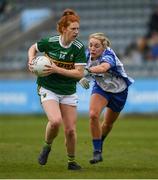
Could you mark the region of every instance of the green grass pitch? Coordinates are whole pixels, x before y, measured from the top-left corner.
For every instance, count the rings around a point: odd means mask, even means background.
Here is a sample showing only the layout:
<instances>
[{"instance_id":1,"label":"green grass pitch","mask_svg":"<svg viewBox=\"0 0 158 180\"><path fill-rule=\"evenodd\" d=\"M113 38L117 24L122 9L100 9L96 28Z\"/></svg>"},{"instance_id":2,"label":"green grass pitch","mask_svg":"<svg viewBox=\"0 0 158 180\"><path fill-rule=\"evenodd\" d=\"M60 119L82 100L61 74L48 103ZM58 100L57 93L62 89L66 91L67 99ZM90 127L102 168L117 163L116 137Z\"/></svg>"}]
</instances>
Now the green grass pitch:
<instances>
[{"instance_id":1,"label":"green grass pitch","mask_svg":"<svg viewBox=\"0 0 158 180\"><path fill-rule=\"evenodd\" d=\"M27 116L13 116L0 116L0 179L75 179L115 179L113 178L122 179L147 179L158 178L158 117L143 116L145 117L133 116L122 116L117 120L113 129L104 143L103 162L95 165L90 165L88 161L92 156L92 147L89 126L88 117L84 116L80 116L77 123L77 131L78 135L77 148L77 160L82 166L84 170L75 172L67 170L67 159L64 141L63 128L61 127L59 135L54 142L53 147L47 165L41 167L37 162L37 158L41 149L43 142L45 127L47 121L45 116L37 116L33 115Z\"/></svg>"}]
</instances>

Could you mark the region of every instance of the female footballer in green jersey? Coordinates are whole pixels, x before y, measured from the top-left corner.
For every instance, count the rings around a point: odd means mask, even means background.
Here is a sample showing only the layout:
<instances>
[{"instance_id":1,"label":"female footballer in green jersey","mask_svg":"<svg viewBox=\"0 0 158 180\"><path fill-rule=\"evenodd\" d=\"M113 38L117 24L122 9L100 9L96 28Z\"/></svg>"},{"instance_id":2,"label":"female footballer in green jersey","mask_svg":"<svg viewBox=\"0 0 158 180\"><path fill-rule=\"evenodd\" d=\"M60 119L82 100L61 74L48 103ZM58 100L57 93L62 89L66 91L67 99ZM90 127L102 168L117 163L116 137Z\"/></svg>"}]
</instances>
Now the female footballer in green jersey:
<instances>
[{"instance_id":1,"label":"female footballer in green jersey","mask_svg":"<svg viewBox=\"0 0 158 180\"><path fill-rule=\"evenodd\" d=\"M45 165L47 162L48 156L51 150L51 146L54 139L58 134L61 123L64 123L65 141L68 157L68 169L73 170L78 170L82 167L76 163L75 158L76 131L76 125L77 113L76 108L77 104L76 85L77 81L83 77L84 71L84 65L86 65L86 61L85 50L84 46L77 38L79 31L79 24L80 22L79 17L74 11L70 9L66 9L57 24L57 30L60 34L55 36L45 38L34 44L29 48L28 53L28 62L29 70L32 71L32 61L36 56L38 52L43 52L52 62L52 66L46 66L45 73L46 76L37 78L37 83L39 87L39 92L42 105L48 119L45 135L45 144L39 157L38 161L41 165Z\"/></svg>"}]
</instances>

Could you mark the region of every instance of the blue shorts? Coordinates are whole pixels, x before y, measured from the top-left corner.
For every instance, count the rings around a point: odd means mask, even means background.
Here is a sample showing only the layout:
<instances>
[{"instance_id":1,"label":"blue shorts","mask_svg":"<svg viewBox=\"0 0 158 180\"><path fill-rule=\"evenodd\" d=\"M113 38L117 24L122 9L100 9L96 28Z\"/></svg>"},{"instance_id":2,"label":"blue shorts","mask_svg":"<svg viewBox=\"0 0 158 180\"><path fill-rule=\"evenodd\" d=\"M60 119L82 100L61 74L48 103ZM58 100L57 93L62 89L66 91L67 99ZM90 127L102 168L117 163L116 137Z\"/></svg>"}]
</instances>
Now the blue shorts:
<instances>
[{"instance_id":1,"label":"blue shorts","mask_svg":"<svg viewBox=\"0 0 158 180\"><path fill-rule=\"evenodd\" d=\"M119 112L123 109L127 99L128 92L128 88L127 88L123 91L119 93L115 93L107 92L103 90L96 84L93 86L92 93L93 94L99 94L103 96L108 102L107 107L108 107L114 111L115 112Z\"/></svg>"}]
</instances>

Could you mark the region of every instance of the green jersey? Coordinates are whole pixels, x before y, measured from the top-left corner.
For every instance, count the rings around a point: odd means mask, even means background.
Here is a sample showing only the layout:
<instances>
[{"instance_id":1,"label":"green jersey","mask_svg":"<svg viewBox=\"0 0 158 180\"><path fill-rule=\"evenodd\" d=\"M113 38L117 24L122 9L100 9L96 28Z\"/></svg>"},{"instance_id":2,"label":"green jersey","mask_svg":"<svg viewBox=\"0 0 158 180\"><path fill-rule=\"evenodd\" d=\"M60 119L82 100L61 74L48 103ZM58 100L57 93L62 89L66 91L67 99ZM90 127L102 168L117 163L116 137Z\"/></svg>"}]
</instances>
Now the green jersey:
<instances>
[{"instance_id":1,"label":"green jersey","mask_svg":"<svg viewBox=\"0 0 158 180\"><path fill-rule=\"evenodd\" d=\"M43 39L42 39L38 42L37 43L37 48L40 52L44 52L48 57L52 58L52 61L59 67L67 69L74 69L76 64L77 65L86 65L86 58L84 45L77 39L72 42L68 47L63 47L61 43L61 36L58 35L50 37ZM70 95L76 92L76 82L79 80L74 78L64 76L56 73L52 73L51 75L44 77L38 77L37 80L37 84L49 90L58 94L65 95Z\"/></svg>"}]
</instances>

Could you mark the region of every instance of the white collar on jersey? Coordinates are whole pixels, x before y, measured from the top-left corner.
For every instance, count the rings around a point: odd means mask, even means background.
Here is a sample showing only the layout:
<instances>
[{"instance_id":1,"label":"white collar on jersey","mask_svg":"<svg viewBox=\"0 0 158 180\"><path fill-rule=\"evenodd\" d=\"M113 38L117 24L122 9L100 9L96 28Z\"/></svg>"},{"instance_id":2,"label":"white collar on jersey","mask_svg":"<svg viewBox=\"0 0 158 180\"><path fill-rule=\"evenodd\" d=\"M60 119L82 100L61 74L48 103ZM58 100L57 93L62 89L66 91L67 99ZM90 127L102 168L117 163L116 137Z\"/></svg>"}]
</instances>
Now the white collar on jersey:
<instances>
[{"instance_id":1,"label":"white collar on jersey","mask_svg":"<svg viewBox=\"0 0 158 180\"><path fill-rule=\"evenodd\" d=\"M62 44L62 42L61 38L62 38L60 34L59 39L59 43L61 47L65 48L69 48L72 44L74 42L72 42L68 45L66 46Z\"/></svg>"}]
</instances>

